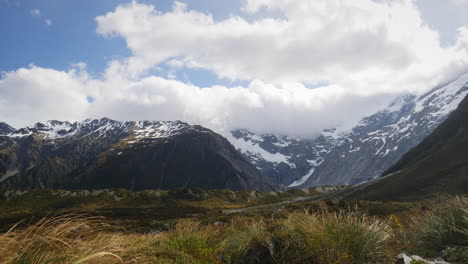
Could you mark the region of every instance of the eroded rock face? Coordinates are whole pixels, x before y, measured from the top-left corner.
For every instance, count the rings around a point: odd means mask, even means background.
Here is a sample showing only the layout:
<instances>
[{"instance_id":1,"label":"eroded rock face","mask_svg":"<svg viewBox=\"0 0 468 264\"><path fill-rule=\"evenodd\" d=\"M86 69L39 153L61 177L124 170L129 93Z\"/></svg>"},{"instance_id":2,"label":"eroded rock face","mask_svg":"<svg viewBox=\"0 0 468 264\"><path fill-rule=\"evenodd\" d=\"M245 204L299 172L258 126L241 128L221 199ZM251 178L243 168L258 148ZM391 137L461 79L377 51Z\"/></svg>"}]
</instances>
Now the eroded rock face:
<instances>
[{"instance_id":1,"label":"eroded rock face","mask_svg":"<svg viewBox=\"0 0 468 264\"><path fill-rule=\"evenodd\" d=\"M387 169L394 164L407 152L418 144L446 119L468 93L468 74L451 83L437 88L422 96L405 95L398 98L382 110L363 119L351 129L346 131L341 131L334 129L325 130L320 136L309 140L276 135L260 135L244 130L238 130L232 131L232 137L228 138L233 144L238 149L267 176L276 182L287 186L296 188L329 185L352 185L376 179Z\"/></svg>"},{"instance_id":2,"label":"eroded rock face","mask_svg":"<svg viewBox=\"0 0 468 264\"><path fill-rule=\"evenodd\" d=\"M278 188L266 178L235 149L226 139L210 130L199 126L192 126L179 121L169 122L144 121L138 122L120 122L104 118L73 123L57 121L40 122L34 126L12 131L0 135L0 187L29 188L94 189L123 188L132 190L155 189L169 189L181 187L196 187L212 189L231 189L236 190L257 189L270 191Z\"/></svg>"}]
</instances>

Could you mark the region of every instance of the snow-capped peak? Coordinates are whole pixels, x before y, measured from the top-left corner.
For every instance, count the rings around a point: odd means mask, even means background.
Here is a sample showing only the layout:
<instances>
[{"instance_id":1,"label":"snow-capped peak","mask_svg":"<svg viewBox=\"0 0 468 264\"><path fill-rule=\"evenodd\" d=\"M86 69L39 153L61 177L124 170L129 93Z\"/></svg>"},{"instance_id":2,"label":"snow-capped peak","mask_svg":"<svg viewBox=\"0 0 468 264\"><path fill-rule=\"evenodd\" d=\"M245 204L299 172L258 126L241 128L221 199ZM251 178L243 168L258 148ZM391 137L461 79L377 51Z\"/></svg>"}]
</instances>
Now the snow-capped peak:
<instances>
[{"instance_id":1,"label":"snow-capped peak","mask_svg":"<svg viewBox=\"0 0 468 264\"><path fill-rule=\"evenodd\" d=\"M136 140L146 139L167 138L175 135L180 134L181 131L190 127L188 124L178 121L161 121L153 122L145 121L136 122L136 127L139 129L134 130Z\"/></svg>"},{"instance_id":2,"label":"snow-capped peak","mask_svg":"<svg viewBox=\"0 0 468 264\"><path fill-rule=\"evenodd\" d=\"M81 121L72 123L65 121L50 120L43 122L39 122L34 125L12 131L4 135L11 138L22 138L34 134L39 136L46 140L53 140L71 137L84 137L92 135L102 137L107 135L120 134L126 134L130 135L134 134L136 139L152 138L150 139L169 137L179 134L182 130L193 127L181 121L134 121L122 122L104 118L100 119L88 119Z\"/></svg>"},{"instance_id":3,"label":"snow-capped peak","mask_svg":"<svg viewBox=\"0 0 468 264\"><path fill-rule=\"evenodd\" d=\"M468 94L468 73L446 85L439 86L422 96L418 96L410 94L402 95L394 99L389 105L366 117L350 128L327 129L322 132L320 136L310 140L299 139L290 140L286 137L273 137L266 135L252 133L246 130L236 130L232 132L231 142L252 162L268 176L278 182L290 187L308 187L316 185L330 185L353 184L374 179L397 161L410 149L420 142L445 120L448 116ZM279 163L280 157L288 162Z\"/></svg>"}]
</instances>

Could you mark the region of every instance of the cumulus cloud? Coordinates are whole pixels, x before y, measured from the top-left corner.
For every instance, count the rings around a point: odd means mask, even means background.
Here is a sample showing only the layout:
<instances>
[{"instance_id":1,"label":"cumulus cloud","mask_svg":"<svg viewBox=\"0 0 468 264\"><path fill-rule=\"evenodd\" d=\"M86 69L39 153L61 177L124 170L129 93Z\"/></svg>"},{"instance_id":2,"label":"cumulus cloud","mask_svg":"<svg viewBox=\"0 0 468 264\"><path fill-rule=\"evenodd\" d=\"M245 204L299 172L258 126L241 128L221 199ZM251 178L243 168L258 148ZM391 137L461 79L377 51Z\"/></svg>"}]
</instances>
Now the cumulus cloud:
<instances>
[{"instance_id":1,"label":"cumulus cloud","mask_svg":"<svg viewBox=\"0 0 468 264\"><path fill-rule=\"evenodd\" d=\"M258 0L244 0L241 7L243 14L216 21L211 14L192 10L183 3L175 2L171 11L163 13L151 5L135 2L119 6L113 11L96 18L98 33L105 37L123 37L133 55L122 60L112 60L100 79L88 76L84 64L77 64L70 71L64 72L34 66L5 73L0 80L0 118L16 125L52 118L73 120L105 116L119 120L135 120L139 119L172 120L178 119L207 126L221 132L236 128L246 128L258 132L282 133L295 136L310 137L325 128L340 126L355 122L361 117L383 106L397 95L404 93L422 93L436 85L454 78L468 70L468 27L460 28L457 42L453 46L441 47L439 34L426 25L412 0L383 1L361 0L350 1L330 0L280 0L276 1ZM200 87L176 80L175 70L197 68L211 71L223 78L249 81L247 87ZM151 75L151 70L162 66L170 69L165 78ZM310 89L318 84L327 84L319 88Z\"/></svg>"},{"instance_id":2,"label":"cumulus cloud","mask_svg":"<svg viewBox=\"0 0 468 264\"><path fill-rule=\"evenodd\" d=\"M271 132L306 137L313 136L318 128L331 127L351 121L353 117L363 115L369 107L377 108L384 102L388 102L388 98L381 94L370 97L350 93L337 86L315 89L309 89L301 84L285 87L278 86L257 80L250 83L248 87L234 87L216 86L203 88L178 81L151 76L135 80L121 78L118 72L109 71L104 78L99 80L91 78L86 72L84 64L76 64L68 73L33 66L6 73L0 81L0 90L3 94L0 98L0 119L20 126L47 119L72 120L79 120L90 117L96 118L105 116L119 120L184 120L194 124L201 124L226 134L232 128L247 128L261 132ZM365 103L367 107L355 107Z\"/></svg>"},{"instance_id":3,"label":"cumulus cloud","mask_svg":"<svg viewBox=\"0 0 468 264\"><path fill-rule=\"evenodd\" d=\"M459 58L451 48L441 48L438 33L425 25L413 1L385 1L359 0L355 1L321 0L314 1L300 0L296 1L282 0L277 1L245 0L242 8L245 12L256 13L263 9L280 12L281 16L262 18L251 22L237 15L222 21L215 21L211 14L189 10L185 4L176 1L171 12L163 13L151 6L137 3L119 7L113 12L97 17L98 33L111 37L120 36L126 39L128 47L134 55L128 62L128 67L133 74L141 73L155 65L167 62L183 64L187 67L212 70L220 77L245 80L259 79L273 83L284 83L297 82L314 84L323 82L332 83L365 93L372 93L384 90L394 90L399 87L408 91L421 91L425 86L439 82L445 77L439 69Z\"/></svg>"},{"instance_id":4,"label":"cumulus cloud","mask_svg":"<svg viewBox=\"0 0 468 264\"><path fill-rule=\"evenodd\" d=\"M12 72L5 72L0 80L0 120L8 122L14 125L24 125L46 119L57 119L61 120L76 119L80 117L80 112L86 110L86 98L81 97L87 88L84 81L87 78L80 74L75 69L65 72L33 66L29 68L22 68Z\"/></svg>"}]
</instances>

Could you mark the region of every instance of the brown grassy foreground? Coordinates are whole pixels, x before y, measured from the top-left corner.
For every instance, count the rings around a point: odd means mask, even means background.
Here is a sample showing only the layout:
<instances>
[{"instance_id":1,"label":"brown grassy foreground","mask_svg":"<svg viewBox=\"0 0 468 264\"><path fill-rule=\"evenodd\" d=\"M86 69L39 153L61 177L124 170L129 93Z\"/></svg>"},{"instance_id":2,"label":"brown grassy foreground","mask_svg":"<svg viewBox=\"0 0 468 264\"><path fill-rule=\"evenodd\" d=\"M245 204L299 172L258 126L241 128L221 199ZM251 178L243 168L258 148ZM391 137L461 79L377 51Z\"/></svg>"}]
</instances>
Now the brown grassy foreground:
<instances>
[{"instance_id":1,"label":"brown grassy foreground","mask_svg":"<svg viewBox=\"0 0 468 264\"><path fill-rule=\"evenodd\" d=\"M144 234L120 231L108 224L105 218L69 214L64 216L45 218L35 223L28 225L23 222L0 235L0 263L10 264L79 263L251 263L300 263L335 264L393 263L394 256L403 250L427 256L434 256L447 246L457 246L462 249L467 245L468 231L468 197L446 197L424 204L426 213L415 215L411 221L401 221L397 215L376 218L364 215L353 208L339 212L323 211L312 213L304 210L279 214L269 218L238 216L226 222L205 223L200 220L190 219L182 219L170 230L157 233ZM458 262L466 261L463 251L459 251Z\"/></svg>"}]
</instances>

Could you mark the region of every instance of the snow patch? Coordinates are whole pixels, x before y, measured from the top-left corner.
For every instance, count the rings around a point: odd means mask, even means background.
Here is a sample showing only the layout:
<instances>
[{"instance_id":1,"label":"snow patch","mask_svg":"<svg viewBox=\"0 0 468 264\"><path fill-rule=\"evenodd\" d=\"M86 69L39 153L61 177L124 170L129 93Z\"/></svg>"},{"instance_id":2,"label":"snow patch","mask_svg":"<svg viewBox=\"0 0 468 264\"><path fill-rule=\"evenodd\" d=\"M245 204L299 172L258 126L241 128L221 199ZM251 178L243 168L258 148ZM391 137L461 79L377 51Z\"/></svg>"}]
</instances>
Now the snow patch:
<instances>
[{"instance_id":1,"label":"snow patch","mask_svg":"<svg viewBox=\"0 0 468 264\"><path fill-rule=\"evenodd\" d=\"M299 186L303 184L308 180L315 170L315 168L312 168L309 172L309 173L305 175L300 179L296 181L295 181L291 184L288 186L286 187L292 188L290 187L295 187Z\"/></svg>"},{"instance_id":2,"label":"snow patch","mask_svg":"<svg viewBox=\"0 0 468 264\"><path fill-rule=\"evenodd\" d=\"M246 140L242 138L237 139L232 136L228 136L232 144L239 150L243 153L249 154L258 158L260 158L266 161L274 163L283 163L287 164L292 167L295 167L295 165L289 161L289 157L284 155L280 153L271 153L267 151L261 147L256 143L250 140Z\"/></svg>"},{"instance_id":3,"label":"snow patch","mask_svg":"<svg viewBox=\"0 0 468 264\"><path fill-rule=\"evenodd\" d=\"M16 170L11 170L6 172L0 179L0 183L4 181L8 178L15 175L20 172L19 170L15 169Z\"/></svg>"}]
</instances>

